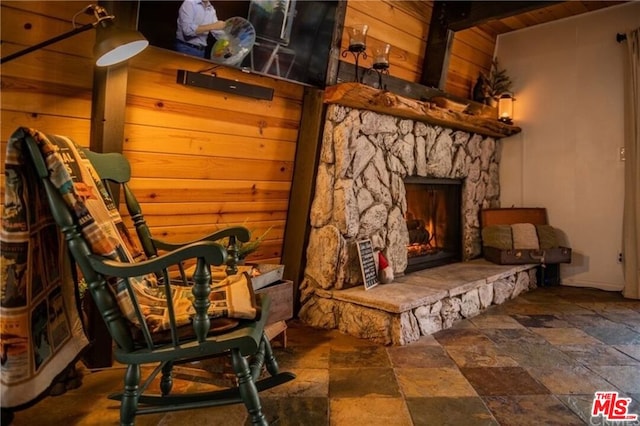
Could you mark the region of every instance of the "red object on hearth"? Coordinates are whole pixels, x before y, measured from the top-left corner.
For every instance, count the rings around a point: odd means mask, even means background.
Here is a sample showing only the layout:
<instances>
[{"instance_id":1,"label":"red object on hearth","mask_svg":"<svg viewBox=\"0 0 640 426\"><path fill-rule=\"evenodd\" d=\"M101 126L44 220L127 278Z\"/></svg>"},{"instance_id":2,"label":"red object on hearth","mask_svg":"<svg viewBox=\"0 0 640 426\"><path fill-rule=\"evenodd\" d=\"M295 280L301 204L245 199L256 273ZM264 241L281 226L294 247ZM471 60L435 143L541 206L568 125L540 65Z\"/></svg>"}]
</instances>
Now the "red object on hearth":
<instances>
[{"instance_id":1,"label":"red object on hearth","mask_svg":"<svg viewBox=\"0 0 640 426\"><path fill-rule=\"evenodd\" d=\"M389 265L387 260L382 253L383 252L379 252L379 270L382 270L388 267Z\"/></svg>"},{"instance_id":2,"label":"red object on hearth","mask_svg":"<svg viewBox=\"0 0 640 426\"><path fill-rule=\"evenodd\" d=\"M392 282L394 278L393 268L391 268L385 256L379 251L379 259L378 264L379 278L380 282L384 284Z\"/></svg>"}]
</instances>

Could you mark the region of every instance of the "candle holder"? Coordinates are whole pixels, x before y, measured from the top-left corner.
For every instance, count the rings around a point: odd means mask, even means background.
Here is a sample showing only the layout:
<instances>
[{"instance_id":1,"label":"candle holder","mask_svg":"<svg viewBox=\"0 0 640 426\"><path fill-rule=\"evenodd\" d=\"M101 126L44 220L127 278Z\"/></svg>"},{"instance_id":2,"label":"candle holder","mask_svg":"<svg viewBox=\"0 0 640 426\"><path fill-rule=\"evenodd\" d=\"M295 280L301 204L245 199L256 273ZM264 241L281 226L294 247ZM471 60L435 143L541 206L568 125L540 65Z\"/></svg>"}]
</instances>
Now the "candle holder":
<instances>
[{"instance_id":1,"label":"candle holder","mask_svg":"<svg viewBox=\"0 0 640 426\"><path fill-rule=\"evenodd\" d=\"M386 90L386 88L382 83L382 74L389 74L389 60L390 44L384 44L383 46L379 46L374 48L374 52L373 63L372 67L367 70L368 73L372 71L376 72L378 76L378 88Z\"/></svg>"},{"instance_id":2,"label":"candle holder","mask_svg":"<svg viewBox=\"0 0 640 426\"><path fill-rule=\"evenodd\" d=\"M349 38L349 45L347 49L342 52L342 57L347 57L348 53L350 53L354 56L355 64L355 81L360 83L359 72L359 64L358 66L360 55L365 59L367 58L366 49L366 36L368 28L368 25L364 24L348 28Z\"/></svg>"}]
</instances>

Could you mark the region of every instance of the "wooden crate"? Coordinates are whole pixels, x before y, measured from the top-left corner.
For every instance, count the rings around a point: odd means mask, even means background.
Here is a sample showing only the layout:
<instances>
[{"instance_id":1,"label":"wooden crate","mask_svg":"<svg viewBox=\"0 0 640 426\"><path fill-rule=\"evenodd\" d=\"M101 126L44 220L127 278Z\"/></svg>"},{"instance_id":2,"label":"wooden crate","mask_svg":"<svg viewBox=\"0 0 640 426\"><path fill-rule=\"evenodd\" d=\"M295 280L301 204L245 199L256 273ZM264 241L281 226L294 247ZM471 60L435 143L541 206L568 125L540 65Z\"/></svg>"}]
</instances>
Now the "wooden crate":
<instances>
[{"instance_id":1,"label":"wooden crate","mask_svg":"<svg viewBox=\"0 0 640 426\"><path fill-rule=\"evenodd\" d=\"M254 276L252 278L252 285L254 290L258 290L262 288L272 284L280 281L283 277L284 265L257 264L259 265L252 265L260 271L260 275ZM243 266L239 266L237 270L242 271Z\"/></svg>"},{"instance_id":2,"label":"wooden crate","mask_svg":"<svg viewBox=\"0 0 640 426\"><path fill-rule=\"evenodd\" d=\"M282 280L275 283L255 291L256 294L268 294L271 298L271 306L267 322L267 324L272 324L278 321L288 320L293 317L293 281L287 280Z\"/></svg>"}]
</instances>

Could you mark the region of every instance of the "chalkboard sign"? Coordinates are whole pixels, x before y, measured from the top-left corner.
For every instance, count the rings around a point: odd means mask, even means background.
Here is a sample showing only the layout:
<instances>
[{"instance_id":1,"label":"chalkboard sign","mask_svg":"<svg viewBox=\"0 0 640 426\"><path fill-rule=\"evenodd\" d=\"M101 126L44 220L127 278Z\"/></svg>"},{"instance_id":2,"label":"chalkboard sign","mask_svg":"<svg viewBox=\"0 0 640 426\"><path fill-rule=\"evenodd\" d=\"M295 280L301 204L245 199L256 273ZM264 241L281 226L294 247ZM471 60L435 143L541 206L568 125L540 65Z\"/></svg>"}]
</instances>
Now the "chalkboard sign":
<instances>
[{"instance_id":1,"label":"chalkboard sign","mask_svg":"<svg viewBox=\"0 0 640 426\"><path fill-rule=\"evenodd\" d=\"M371 239L357 241L357 246L365 290L369 290L379 284L377 271Z\"/></svg>"}]
</instances>

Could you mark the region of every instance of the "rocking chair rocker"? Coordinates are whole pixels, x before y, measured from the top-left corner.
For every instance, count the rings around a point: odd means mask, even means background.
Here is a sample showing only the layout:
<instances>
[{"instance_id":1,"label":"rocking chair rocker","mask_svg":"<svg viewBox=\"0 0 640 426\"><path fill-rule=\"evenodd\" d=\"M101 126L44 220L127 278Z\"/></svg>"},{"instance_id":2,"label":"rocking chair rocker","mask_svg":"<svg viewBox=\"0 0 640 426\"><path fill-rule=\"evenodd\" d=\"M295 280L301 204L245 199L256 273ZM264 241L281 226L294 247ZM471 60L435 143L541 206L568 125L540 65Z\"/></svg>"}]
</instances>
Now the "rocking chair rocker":
<instances>
[{"instance_id":1,"label":"rocking chair rocker","mask_svg":"<svg viewBox=\"0 0 640 426\"><path fill-rule=\"evenodd\" d=\"M212 283L211 266L226 265L228 273L235 273L235 241L247 242L251 236L246 228L235 227L222 230L195 242L180 244L165 243L153 238L141 212L140 206L127 184L130 178L130 167L123 155L115 153L99 154L77 147L67 138L43 134L34 130L21 128L11 138L20 140L25 154L29 157L44 188L52 214L64 236L70 253L115 343L114 359L126 366L123 392L108 397L120 401L120 421L122 425L134 425L135 415L244 403L253 425L266 425L267 421L262 411L259 392L292 380L295 376L291 373L280 372L264 329L270 304L268 297L256 298L252 291L250 279L247 275L231 275L220 283ZM185 394L172 394L172 366L222 355L229 356L236 376L237 385L223 390ZM118 211L110 185L122 193L144 254L126 252L134 247L122 223L108 223ZM89 192L79 194L78 174L93 181L100 195ZM219 296L231 292L247 296L244 304L234 311L231 297L223 301L221 310ZM87 210L91 211L90 201L83 197L107 201L102 207L108 215L88 215ZM116 237L108 232L95 239L96 228L115 230L125 243L106 248ZM69 169L68 153L75 154L71 176L61 180L60 169ZM148 389L159 373L161 394L151 395ZM142 383L141 365L156 364L150 376ZM158 299L167 303L162 310L156 311ZM216 242L224 238L231 242L226 248ZM186 267L194 265L196 270L189 278ZM98 226L91 227L86 220L93 220ZM90 166L88 170L79 169L85 164ZM264 365L269 375L262 375ZM179 300L175 294L182 294L184 298ZM185 301L193 302L185 308Z\"/></svg>"}]
</instances>

